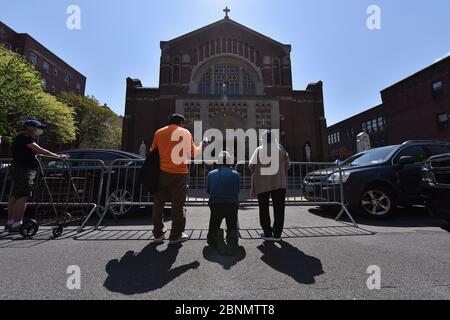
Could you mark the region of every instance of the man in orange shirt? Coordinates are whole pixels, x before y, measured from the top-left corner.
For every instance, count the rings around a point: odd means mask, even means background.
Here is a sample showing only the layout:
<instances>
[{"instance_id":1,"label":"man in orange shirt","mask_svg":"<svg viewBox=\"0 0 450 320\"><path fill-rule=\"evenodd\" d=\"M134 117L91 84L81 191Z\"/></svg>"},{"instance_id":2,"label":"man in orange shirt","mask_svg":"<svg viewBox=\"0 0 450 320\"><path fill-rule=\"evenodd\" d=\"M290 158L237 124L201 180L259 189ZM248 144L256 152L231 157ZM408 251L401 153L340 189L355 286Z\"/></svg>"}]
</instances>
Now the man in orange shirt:
<instances>
[{"instance_id":1,"label":"man in orange shirt","mask_svg":"<svg viewBox=\"0 0 450 320\"><path fill-rule=\"evenodd\" d=\"M190 132L184 128L185 124L185 119L182 115L174 114L169 118L169 125L158 130L155 134L150 150L151 151L158 149L160 158L160 175L158 183L158 190L154 198L153 213L153 232L156 243L163 243L165 239L164 225L163 220L163 211L166 200L170 194L172 206L171 214L172 218L172 228L169 240L169 244L174 244L183 242L189 240L189 236L184 233L185 230L186 220L184 209L189 171L187 161L202 152L204 141L196 148L193 138Z\"/></svg>"}]
</instances>

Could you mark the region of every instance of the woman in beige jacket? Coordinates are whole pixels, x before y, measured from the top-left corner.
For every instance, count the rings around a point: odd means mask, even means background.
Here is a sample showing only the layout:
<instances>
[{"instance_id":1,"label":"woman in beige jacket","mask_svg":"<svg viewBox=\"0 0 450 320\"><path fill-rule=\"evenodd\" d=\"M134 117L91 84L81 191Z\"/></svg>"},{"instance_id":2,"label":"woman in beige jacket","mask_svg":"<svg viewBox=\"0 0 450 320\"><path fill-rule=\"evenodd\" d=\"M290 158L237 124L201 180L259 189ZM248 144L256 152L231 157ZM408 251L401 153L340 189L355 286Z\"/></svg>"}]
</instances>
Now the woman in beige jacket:
<instances>
[{"instance_id":1,"label":"woman in beige jacket","mask_svg":"<svg viewBox=\"0 0 450 320\"><path fill-rule=\"evenodd\" d=\"M252 192L252 196L258 198L259 207L260 223L264 233L260 236L267 241L280 241L284 225L285 207L285 199L286 195L288 170L290 166L289 155L277 141L272 132L269 130L264 132L261 139L262 145L256 149L250 161L249 167L252 174L252 181L251 186ZM274 214L274 223L272 228L269 210L270 202L270 198L272 198Z\"/></svg>"}]
</instances>

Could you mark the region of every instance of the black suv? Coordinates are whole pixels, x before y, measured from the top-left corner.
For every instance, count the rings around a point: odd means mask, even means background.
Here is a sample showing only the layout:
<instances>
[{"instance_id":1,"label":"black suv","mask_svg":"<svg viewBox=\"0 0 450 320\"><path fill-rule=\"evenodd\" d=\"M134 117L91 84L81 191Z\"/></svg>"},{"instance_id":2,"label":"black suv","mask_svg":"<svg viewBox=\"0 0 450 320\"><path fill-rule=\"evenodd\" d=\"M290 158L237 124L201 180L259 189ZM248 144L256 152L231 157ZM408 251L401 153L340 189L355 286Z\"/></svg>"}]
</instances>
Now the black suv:
<instances>
[{"instance_id":1,"label":"black suv","mask_svg":"<svg viewBox=\"0 0 450 320\"><path fill-rule=\"evenodd\" d=\"M405 206L424 204L421 194L421 169L427 159L433 156L450 153L450 144L445 142L423 141L409 141L402 144L378 148L363 152L349 158L341 163L344 194L344 201L353 212L361 212L368 216L376 218L383 218L392 214L398 205ZM319 172L310 172L304 179L303 191L306 199L315 202L323 202L323 199L317 199L317 195L328 194L328 200L340 202L340 194L339 190L340 178L337 168L335 172L326 169L326 175ZM317 183L318 179L322 180Z\"/></svg>"},{"instance_id":2,"label":"black suv","mask_svg":"<svg viewBox=\"0 0 450 320\"><path fill-rule=\"evenodd\" d=\"M442 217L450 223L450 153L432 157L426 161L422 169L422 196L428 209L432 215Z\"/></svg>"}]
</instances>

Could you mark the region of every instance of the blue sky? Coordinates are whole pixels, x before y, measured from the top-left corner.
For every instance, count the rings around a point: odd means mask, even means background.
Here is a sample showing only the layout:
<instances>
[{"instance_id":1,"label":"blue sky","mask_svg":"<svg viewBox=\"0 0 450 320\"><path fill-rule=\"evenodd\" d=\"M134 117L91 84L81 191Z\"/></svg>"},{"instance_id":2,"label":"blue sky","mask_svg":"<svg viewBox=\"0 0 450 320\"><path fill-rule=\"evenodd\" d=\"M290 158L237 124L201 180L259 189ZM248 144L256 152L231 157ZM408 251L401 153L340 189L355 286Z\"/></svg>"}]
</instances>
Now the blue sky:
<instances>
[{"instance_id":1,"label":"blue sky","mask_svg":"<svg viewBox=\"0 0 450 320\"><path fill-rule=\"evenodd\" d=\"M450 31L450 1L446 0L341 0L317 0L313 1L295 0L161 0L0 0L0 20L19 32L27 32L87 77L87 93L106 103L118 113L123 114L124 110L126 77L140 78L144 86L158 86L159 76L160 41L171 39L223 18L222 10L226 5L231 8L230 18L281 42L291 44L294 89L304 90L309 82L324 81L325 108L328 124L332 124L380 103L379 91L429 65L450 51L449 35ZM67 7L76 3L81 9L81 30L70 30L66 29ZM381 9L381 30L369 31L366 25L368 5L377 4Z\"/></svg>"}]
</instances>

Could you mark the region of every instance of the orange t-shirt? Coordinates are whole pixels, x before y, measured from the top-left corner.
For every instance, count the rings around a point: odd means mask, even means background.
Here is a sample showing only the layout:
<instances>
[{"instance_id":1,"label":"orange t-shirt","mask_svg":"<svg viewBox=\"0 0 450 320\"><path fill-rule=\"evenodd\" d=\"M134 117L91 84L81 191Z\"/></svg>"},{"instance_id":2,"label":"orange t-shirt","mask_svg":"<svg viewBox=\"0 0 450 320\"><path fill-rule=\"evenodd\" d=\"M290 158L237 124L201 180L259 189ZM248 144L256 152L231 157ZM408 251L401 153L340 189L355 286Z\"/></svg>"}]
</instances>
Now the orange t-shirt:
<instances>
[{"instance_id":1,"label":"orange t-shirt","mask_svg":"<svg viewBox=\"0 0 450 320\"><path fill-rule=\"evenodd\" d=\"M159 152L160 160L160 170L167 173L188 174L189 170L187 164L188 159L190 159L201 151L201 147L196 147L191 134L188 130L176 125L170 125L158 130L155 134L150 150L153 151L157 148Z\"/></svg>"}]
</instances>

